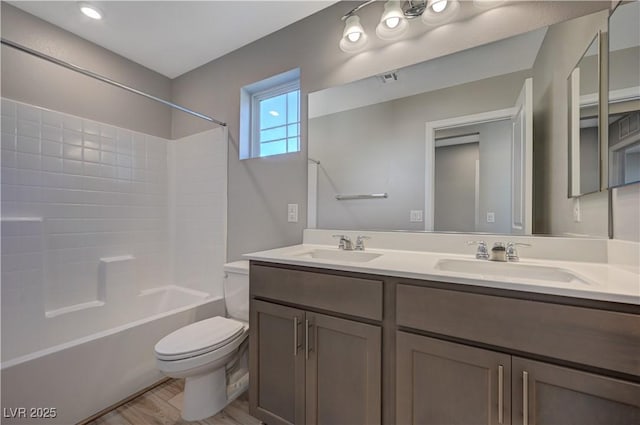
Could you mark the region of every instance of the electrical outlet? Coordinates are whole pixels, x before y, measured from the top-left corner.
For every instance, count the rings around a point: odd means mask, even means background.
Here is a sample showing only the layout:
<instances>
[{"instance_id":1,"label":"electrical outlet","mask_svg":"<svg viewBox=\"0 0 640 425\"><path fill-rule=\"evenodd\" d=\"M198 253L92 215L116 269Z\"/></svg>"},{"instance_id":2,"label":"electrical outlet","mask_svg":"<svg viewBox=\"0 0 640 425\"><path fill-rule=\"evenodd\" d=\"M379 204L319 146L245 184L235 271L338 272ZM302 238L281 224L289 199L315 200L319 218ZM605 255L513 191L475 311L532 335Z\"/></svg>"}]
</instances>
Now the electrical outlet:
<instances>
[{"instance_id":1,"label":"electrical outlet","mask_svg":"<svg viewBox=\"0 0 640 425\"><path fill-rule=\"evenodd\" d=\"M410 210L410 222L422 222L423 220L423 210Z\"/></svg>"},{"instance_id":2,"label":"electrical outlet","mask_svg":"<svg viewBox=\"0 0 640 425\"><path fill-rule=\"evenodd\" d=\"M495 213L493 212L487 212L487 219L486 217L487 223L495 223Z\"/></svg>"},{"instance_id":3,"label":"electrical outlet","mask_svg":"<svg viewBox=\"0 0 640 425\"><path fill-rule=\"evenodd\" d=\"M288 222L298 222L298 204L288 204L287 211L287 218Z\"/></svg>"},{"instance_id":4,"label":"electrical outlet","mask_svg":"<svg viewBox=\"0 0 640 425\"><path fill-rule=\"evenodd\" d=\"M581 211L580 198L574 198L573 207L573 218L574 222L579 223L581 222Z\"/></svg>"}]
</instances>

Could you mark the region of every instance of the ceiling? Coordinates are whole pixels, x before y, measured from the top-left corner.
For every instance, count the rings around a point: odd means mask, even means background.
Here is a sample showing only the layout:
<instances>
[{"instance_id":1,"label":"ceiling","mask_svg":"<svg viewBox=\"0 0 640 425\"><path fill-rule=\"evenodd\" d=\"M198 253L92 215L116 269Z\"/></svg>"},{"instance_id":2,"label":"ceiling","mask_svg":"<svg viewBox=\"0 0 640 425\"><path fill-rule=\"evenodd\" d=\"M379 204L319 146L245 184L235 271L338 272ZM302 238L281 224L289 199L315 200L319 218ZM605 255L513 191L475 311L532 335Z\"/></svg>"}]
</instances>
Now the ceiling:
<instances>
[{"instance_id":1,"label":"ceiling","mask_svg":"<svg viewBox=\"0 0 640 425\"><path fill-rule=\"evenodd\" d=\"M77 1L8 1L14 6L170 78L174 78L304 18L336 2L327 0L251 1L240 0L230 1L217 1L87 1L103 12L104 18L100 21L89 19L80 13Z\"/></svg>"}]
</instances>

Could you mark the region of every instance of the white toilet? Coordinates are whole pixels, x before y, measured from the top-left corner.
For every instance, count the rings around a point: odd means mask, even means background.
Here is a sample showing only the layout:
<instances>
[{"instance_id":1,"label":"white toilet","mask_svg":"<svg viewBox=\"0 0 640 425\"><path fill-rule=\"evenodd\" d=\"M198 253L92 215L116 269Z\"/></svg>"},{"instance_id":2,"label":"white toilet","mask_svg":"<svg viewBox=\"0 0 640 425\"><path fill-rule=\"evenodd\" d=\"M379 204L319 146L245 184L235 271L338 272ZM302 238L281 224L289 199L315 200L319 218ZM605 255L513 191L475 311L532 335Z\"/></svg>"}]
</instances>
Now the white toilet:
<instances>
[{"instance_id":1,"label":"white toilet","mask_svg":"<svg viewBox=\"0 0 640 425\"><path fill-rule=\"evenodd\" d=\"M185 378L184 401L182 412L182 418L188 421L200 420L216 414L248 388L248 365L247 361L249 306L249 261L238 261L225 264L224 295L228 318L218 316L190 324L171 333L160 340L155 346L155 351L157 367L166 375L173 378Z\"/></svg>"}]
</instances>

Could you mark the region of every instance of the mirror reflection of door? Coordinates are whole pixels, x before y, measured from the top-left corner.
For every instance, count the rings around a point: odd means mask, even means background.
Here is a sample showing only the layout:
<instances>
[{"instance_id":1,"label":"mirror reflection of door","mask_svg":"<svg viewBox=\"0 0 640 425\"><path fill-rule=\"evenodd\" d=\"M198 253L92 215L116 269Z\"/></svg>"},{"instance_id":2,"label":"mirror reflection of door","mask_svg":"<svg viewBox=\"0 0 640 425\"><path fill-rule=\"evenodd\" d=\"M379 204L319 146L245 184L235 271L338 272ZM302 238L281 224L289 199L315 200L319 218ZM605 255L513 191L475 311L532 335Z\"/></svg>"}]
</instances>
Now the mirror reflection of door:
<instances>
[{"instance_id":1,"label":"mirror reflection of door","mask_svg":"<svg viewBox=\"0 0 640 425\"><path fill-rule=\"evenodd\" d=\"M468 231L498 233L511 233L511 165L512 126L510 118L467 125L444 129L440 129L435 132L434 230L439 231Z\"/></svg>"},{"instance_id":2,"label":"mirror reflection of door","mask_svg":"<svg viewBox=\"0 0 640 425\"><path fill-rule=\"evenodd\" d=\"M448 137L436 139L435 160L435 197L434 228L439 231L456 231L471 232L476 231L477 222L479 171L479 133L469 135Z\"/></svg>"}]
</instances>

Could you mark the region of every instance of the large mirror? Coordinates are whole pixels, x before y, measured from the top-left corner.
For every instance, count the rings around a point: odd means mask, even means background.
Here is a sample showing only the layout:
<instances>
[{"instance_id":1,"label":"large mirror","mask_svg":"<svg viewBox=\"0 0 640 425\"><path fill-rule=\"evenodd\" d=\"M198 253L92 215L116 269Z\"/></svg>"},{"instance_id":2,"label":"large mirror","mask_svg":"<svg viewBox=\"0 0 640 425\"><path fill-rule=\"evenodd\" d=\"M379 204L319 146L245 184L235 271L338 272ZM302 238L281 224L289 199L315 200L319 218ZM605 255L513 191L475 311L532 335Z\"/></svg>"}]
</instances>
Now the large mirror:
<instances>
[{"instance_id":1,"label":"large mirror","mask_svg":"<svg viewBox=\"0 0 640 425\"><path fill-rule=\"evenodd\" d=\"M609 172L609 187L615 187L633 183L640 181L640 24L640 2L631 2L624 4L620 4L611 15L609 22L609 99L608 142Z\"/></svg>"},{"instance_id":2,"label":"large mirror","mask_svg":"<svg viewBox=\"0 0 640 425\"><path fill-rule=\"evenodd\" d=\"M599 30L594 22L606 22L606 13L588 21L594 28L579 43L573 39L565 45L558 39L574 32L573 27L552 31L555 25L340 86L310 93L308 99L309 213L308 228L356 230L450 231L513 234L532 234L534 172L542 173L542 167L533 167L534 123L536 75L544 80L539 86L536 113L542 113L545 129L559 120L566 122L566 108L561 116L549 110L558 104L549 90L562 90L561 98L566 98L566 78L588 43ZM566 71L557 72L557 55L568 56L562 66ZM566 129L557 142L566 147ZM547 144L548 135L542 135L541 147Z\"/></svg>"},{"instance_id":3,"label":"large mirror","mask_svg":"<svg viewBox=\"0 0 640 425\"><path fill-rule=\"evenodd\" d=\"M598 33L588 46L577 64L573 69L567 80L568 106L568 137L569 155L568 178L568 197L575 197L599 191L600 187L600 142L599 119L599 97L600 65L599 56L600 36Z\"/></svg>"}]
</instances>

